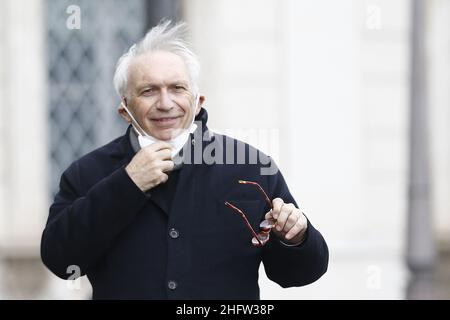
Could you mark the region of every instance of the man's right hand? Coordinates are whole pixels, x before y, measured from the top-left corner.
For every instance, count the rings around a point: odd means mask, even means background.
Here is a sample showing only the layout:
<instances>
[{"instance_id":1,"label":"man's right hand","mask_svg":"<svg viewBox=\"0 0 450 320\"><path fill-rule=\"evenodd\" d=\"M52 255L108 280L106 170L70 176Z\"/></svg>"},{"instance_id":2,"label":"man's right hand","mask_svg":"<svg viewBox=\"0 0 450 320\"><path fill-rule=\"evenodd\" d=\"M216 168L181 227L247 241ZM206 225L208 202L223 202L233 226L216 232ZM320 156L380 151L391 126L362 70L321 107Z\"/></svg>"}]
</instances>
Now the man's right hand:
<instances>
[{"instance_id":1,"label":"man's right hand","mask_svg":"<svg viewBox=\"0 0 450 320\"><path fill-rule=\"evenodd\" d=\"M151 145L141 149L133 158L130 163L126 166L125 170L135 184L144 192L158 185L167 181L168 176L165 172L171 171L174 167L174 163L171 158L171 150L172 146L168 142L159 141Z\"/></svg>"}]
</instances>

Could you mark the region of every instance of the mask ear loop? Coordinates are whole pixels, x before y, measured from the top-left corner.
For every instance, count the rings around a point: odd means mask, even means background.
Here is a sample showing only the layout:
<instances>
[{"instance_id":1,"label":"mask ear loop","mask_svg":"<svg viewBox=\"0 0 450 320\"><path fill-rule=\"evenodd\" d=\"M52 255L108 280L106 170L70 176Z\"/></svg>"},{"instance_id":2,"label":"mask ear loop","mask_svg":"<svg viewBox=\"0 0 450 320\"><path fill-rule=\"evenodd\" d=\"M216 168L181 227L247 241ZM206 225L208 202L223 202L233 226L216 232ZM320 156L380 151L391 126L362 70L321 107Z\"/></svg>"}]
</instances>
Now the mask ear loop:
<instances>
[{"instance_id":1,"label":"mask ear loop","mask_svg":"<svg viewBox=\"0 0 450 320\"><path fill-rule=\"evenodd\" d=\"M121 103L122 106L126 111L132 120L132 126L136 133L140 136L148 136L145 131L139 124L127 107L126 104L126 99L124 96L123 99ZM137 126L138 128L141 132L138 131L136 127Z\"/></svg>"}]
</instances>

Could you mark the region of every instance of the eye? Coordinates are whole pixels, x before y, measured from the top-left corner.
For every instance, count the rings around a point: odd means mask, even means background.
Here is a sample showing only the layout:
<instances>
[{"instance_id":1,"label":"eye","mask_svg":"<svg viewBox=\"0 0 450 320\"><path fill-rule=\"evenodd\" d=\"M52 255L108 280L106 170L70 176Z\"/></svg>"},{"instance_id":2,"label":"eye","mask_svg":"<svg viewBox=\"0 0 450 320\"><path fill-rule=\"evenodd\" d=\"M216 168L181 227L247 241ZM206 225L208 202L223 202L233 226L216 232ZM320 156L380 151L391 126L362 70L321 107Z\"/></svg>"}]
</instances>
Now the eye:
<instances>
[{"instance_id":1,"label":"eye","mask_svg":"<svg viewBox=\"0 0 450 320\"><path fill-rule=\"evenodd\" d=\"M181 85L175 85L174 87L176 91L180 92L186 90L185 86Z\"/></svg>"},{"instance_id":2,"label":"eye","mask_svg":"<svg viewBox=\"0 0 450 320\"><path fill-rule=\"evenodd\" d=\"M140 93L143 95L152 95L150 94L154 93L154 89L152 88L147 88Z\"/></svg>"}]
</instances>

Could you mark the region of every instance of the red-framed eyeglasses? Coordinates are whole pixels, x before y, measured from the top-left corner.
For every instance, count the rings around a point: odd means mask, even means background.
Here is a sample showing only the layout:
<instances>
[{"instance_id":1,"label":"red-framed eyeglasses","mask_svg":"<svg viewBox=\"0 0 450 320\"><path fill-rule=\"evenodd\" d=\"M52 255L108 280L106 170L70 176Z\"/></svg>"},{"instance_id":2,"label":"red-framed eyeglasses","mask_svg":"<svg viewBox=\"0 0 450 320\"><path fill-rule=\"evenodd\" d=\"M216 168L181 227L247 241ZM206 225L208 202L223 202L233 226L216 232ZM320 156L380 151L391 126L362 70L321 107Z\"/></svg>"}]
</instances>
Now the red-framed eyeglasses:
<instances>
[{"instance_id":1,"label":"red-framed eyeglasses","mask_svg":"<svg viewBox=\"0 0 450 320\"><path fill-rule=\"evenodd\" d=\"M270 230L274 227L274 223L268 220L263 220L260 224L260 230L257 234L249 222L246 215L243 211L227 201L226 200L225 205L232 209L240 215L246 224L253 236L252 240L252 244L255 246L260 247L264 246L268 241L270 237ZM270 208L273 209L272 203L266 193L260 185L256 182L243 180L239 180L238 183L243 184L251 185L256 186L258 190L264 197Z\"/></svg>"}]
</instances>

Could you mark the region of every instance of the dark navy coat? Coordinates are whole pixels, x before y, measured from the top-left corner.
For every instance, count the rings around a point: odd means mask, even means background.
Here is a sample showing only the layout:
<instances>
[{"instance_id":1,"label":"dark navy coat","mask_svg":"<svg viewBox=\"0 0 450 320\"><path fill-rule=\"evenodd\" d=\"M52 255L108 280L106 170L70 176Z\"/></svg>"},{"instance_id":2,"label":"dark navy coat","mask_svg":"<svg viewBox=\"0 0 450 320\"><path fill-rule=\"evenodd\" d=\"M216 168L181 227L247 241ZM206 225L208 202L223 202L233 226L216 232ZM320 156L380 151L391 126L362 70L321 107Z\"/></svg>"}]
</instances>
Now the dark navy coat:
<instances>
[{"instance_id":1,"label":"dark navy coat","mask_svg":"<svg viewBox=\"0 0 450 320\"><path fill-rule=\"evenodd\" d=\"M231 141L237 149L243 146L248 154L256 149L236 140L212 133L206 128L207 114L204 108L196 118L203 124L190 138L189 148L209 148L231 164L183 164L180 169L170 173L168 181L144 193L131 180L124 169L134 155L129 136L130 127L125 135L88 154L71 164L61 177L60 188L49 211L48 221L42 236L41 247L42 260L53 273L64 279L73 275L73 265L78 266L82 275L86 274L92 285L94 299L259 299L258 272L260 263L263 262L267 276L282 287L303 286L315 281L326 272L328 263L328 250L324 239L308 220L306 239L300 246L288 247L272 234L268 243L261 249L250 244L252 236L240 216L223 204L227 200L246 213L254 229L259 231L259 225L269 208L257 190L251 186L238 184L239 179L256 181L265 189L271 199L280 197L287 203L295 203L280 172L270 175L261 175L261 168L273 165L270 158L261 153L257 164L237 164L236 154L227 154L228 150L220 147L219 142Z\"/></svg>"}]
</instances>

